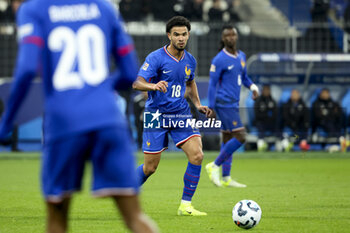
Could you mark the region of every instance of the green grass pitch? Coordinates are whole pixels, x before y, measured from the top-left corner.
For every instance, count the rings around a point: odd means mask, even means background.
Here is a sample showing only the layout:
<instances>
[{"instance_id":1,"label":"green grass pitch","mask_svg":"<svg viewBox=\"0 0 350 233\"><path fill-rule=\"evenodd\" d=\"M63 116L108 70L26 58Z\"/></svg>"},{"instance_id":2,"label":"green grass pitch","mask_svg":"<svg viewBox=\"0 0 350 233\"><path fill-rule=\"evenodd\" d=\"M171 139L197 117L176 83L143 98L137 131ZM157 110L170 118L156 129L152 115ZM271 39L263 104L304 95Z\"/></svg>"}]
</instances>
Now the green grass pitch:
<instances>
[{"instance_id":1,"label":"green grass pitch","mask_svg":"<svg viewBox=\"0 0 350 233\"><path fill-rule=\"evenodd\" d=\"M340 153L331 154L325 153L243 153L235 155L232 171L232 177L249 186L244 189L230 188L218 188L211 184L203 168L201 178L197 191L193 199L194 206L200 210L208 212L208 216L202 217L177 217L176 212L180 202L183 185L183 176L187 163L185 156L182 152L176 153L164 152L158 170L145 184L142 189L141 198L144 211L156 221L163 233L175 232L182 233L200 233L243 232L247 231L236 227L231 218L231 212L235 203L242 199L251 199L257 202L262 208L262 218L260 224L250 231L257 233L290 233L311 233L350 232L350 154ZM40 162L38 154L20 153L21 154L0 153L0 233L25 232L44 232L45 222L45 207L39 189L39 176ZM75 195L70 214L70 232L77 233L127 232L121 220L110 199L93 199L89 193L90 183L89 168L84 180L84 190L80 193ZM212 152L206 152L204 164L213 160L217 154ZM140 162L143 155L138 154Z\"/></svg>"}]
</instances>

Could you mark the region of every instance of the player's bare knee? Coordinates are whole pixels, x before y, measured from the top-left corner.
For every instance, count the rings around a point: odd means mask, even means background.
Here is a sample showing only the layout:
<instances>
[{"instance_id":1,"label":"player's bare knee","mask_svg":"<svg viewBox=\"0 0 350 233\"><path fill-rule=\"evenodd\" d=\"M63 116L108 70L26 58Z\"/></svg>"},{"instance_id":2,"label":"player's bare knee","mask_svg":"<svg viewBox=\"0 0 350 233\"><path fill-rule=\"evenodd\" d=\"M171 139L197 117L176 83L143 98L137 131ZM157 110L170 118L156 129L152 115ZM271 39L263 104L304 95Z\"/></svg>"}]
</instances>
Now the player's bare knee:
<instances>
[{"instance_id":1,"label":"player's bare knee","mask_svg":"<svg viewBox=\"0 0 350 233\"><path fill-rule=\"evenodd\" d=\"M193 163L198 165L202 163L204 155L203 157L203 153L201 149L199 149L195 151L194 152L191 157L191 162L193 162Z\"/></svg>"},{"instance_id":2,"label":"player's bare knee","mask_svg":"<svg viewBox=\"0 0 350 233\"><path fill-rule=\"evenodd\" d=\"M240 132L238 132L234 134L234 137L242 144L244 144L246 140L246 132L244 131Z\"/></svg>"},{"instance_id":3,"label":"player's bare knee","mask_svg":"<svg viewBox=\"0 0 350 233\"><path fill-rule=\"evenodd\" d=\"M246 140L246 134L240 134L239 138L237 140L242 144L244 144Z\"/></svg>"},{"instance_id":4,"label":"player's bare knee","mask_svg":"<svg viewBox=\"0 0 350 233\"><path fill-rule=\"evenodd\" d=\"M159 164L152 164L145 166L145 171L144 169L145 175L149 176L156 172L158 165Z\"/></svg>"}]
</instances>

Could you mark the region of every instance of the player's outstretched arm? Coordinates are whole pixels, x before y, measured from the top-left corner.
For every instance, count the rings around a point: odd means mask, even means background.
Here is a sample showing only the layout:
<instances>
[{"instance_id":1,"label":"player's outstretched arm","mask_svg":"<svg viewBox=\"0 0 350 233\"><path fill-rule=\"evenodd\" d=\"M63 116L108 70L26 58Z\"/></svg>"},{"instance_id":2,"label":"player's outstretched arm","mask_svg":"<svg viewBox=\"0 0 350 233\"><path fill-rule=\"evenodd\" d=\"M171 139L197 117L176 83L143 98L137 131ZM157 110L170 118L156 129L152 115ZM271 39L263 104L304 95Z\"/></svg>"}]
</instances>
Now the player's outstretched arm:
<instances>
[{"instance_id":1,"label":"player's outstretched arm","mask_svg":"<svg viewBox=\"0 0 350 233\"><path fill-rule=\"evenodd\" d=\"M213 113L213 111L206 106L202 106L199 98L197 86L195 81L193 80L186 82L186 94L191 100L198 111L204 114L208 117L212 115Z\"/></svg>"},{"instance_id":2,"label":"player's outstretched arm","mask_svg":"<svg viewBox=\"0 0 350 233\"><path fill-rule=\"evenodd\" d=\"M114 90L126 90L131 88L132 84L136 79L139 65L133 41L130 35L126 32L121 14L117 11L111 9L115 9L110 5L111 8L107 7L110 11L111 15L110 21L113 27L111 35L112 46L112 50L111 50L118 67L117 71L112 74L112 78L114 82Z\"/></svg>"},{"instance_id":3,"label":"player's outstretched arm","mask_svg":"<svg viewBox=\"0 0 350 233\"><path fill-rule=\"evenodd\" d=\"M255 100L259 97L259 90L257 86L257 85L254 84L251 80L246 73L244 73L242 81L244 85L252 91L253 95L252 94L252 99Z\"/></svg>"},{"instance_id":4,"label":"player's outstretched arm","mask_svg":"<svg viewBox=\"0 0 350 233\"><path fill-rule=\"evenodd\" d=\"M32 80L36 75L38 60L39 60L40 48L33 44L22 44L19 48L14 79L10 92L10 96L8 102L6 106L6 110L0 124L0 140L4 140L9 133L12 129L15 116L29 89Z\"/></svg>"},{"instance_id":5,"label":"player's outstretched arm","mask_svg":"<svg viewBox=\"0 0 350 233\"><path fill-rule=\"evenodd\" d=\"M247 70L246 65L243 70L242 82L244 86L248 88L252 91L253 95L252 94L252 99L255 100L259 97L259 90L257 86L255 85L247 74Z\"/></svg>"},{"instance_id":6,"label":"player's outstretched arm","mask_svg":"<svg viewBox=\"0 0 350 233\"><path fill-rule=\"evenodd\" d=\"M114 82L114 89L118 91L119 90L125 90L130 89L137 76L138 66L137 56L136 53L133 48L133 44L131 44L132 49L126 54L120 55L121 54L115 56L115 58L118 64L119 70L115 71L112 76L112 77L115 81Z\"/></svg>"},{"instance_id":7,"label":"player's outstretched arm","mask_svg":"<svg viewBox=\"0 0 350 233\"><path fill-rule=\"evenodd\" d=\"M138 76L136 81L133 84L133 89L141 91L159 91L165 93L167 92L168 84L166 81L160 81L157 83L156 84L147 82L143 77L139 76Z\"/></svg>"},{"instance_id":8,"label":"player's outstretched arm","mask_svg":"<svg viewBox=\"0 0 350 233\"><path fill-rule=\"evenodd\" d=\"M6 106L6 110L0 123L0 141L5 138L12 129L15 116L29 89L32 79L36 76L41 52L44 45L42 34L38 23L36 22L37 18L33 18L33 14L28 7L28 3L23 3L19 9L17 14L18 36L19 47L17 55L15 74L11 88L9 99Z\"/></svg>"},{"instance_id":9,"label":"player's outstretched arm","mask_svg":"<svg viewBox=\"0 0 350 233\"><path fill-rule=\"evenodd\" d=\"M211 72L210 73L209 85L208 90L208 96L209 106L207 106L211 109L214 109L215 105L216 95L216 87L219 79L219 75L217 73Z\"/></svg>"},{"instance_id":10,"label":"player's outstretched arm","mask_svg":"<svg viewBox=\"0 0 350 233\"><path fill-rule=\"evenodd\" d=\"M198 109L201 105L198 93L196 82L193 80L186 82L186 94L191 100L196 108Z\"/></svg>"}]
</instances>

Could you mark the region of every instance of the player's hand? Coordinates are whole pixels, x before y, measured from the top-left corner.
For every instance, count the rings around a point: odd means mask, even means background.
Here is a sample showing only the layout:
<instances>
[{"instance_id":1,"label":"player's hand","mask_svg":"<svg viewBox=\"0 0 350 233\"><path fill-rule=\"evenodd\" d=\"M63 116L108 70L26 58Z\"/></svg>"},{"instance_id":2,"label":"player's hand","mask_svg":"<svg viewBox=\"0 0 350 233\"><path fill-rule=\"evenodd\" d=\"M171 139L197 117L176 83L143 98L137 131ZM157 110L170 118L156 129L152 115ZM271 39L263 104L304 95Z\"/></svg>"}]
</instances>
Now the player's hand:
<instances>
[{"instance_id":1,"label":"player's hand","mask_svg":"<svg viewBox=\"0 0 350 233\"><path fill-rule=\"evenodd\" d=\"M252 99L255 100L259 97L259 90L257 86L258 85L253 84L250 86L250 90L252 91Z\"/></svg>"},{"instance_id":2,"label":"player's hand","mask_svg":"<svg viewBox=\"0 0 350 233\"><path fill-rule=\"evenodd\" d=\"M159 81L158 83L154 85L154 91L159 91L165 93L167 92L168 82L164 81Z\"/></svg>"},{"instance_id":3,"label":"player's hand","mask_svg":"<svg viewBox=\"0 0 350 233\"><path fill-rule=\"evenodd\" d=\"M213 111L209 108L206 106L199 105L201 106L197 107L197 110L202 113L206 115L206 117L208 117L213 114Z\"/></svg>"},{"instance_id":4,"label":"player's hand","mask_svg":"<svg viewBox=\"0 0 350 233\"><path fill-rule=\"evenodd\" d=\"M259 97L259 92L257 91L253 91L252 95L252 99L255 100Z\"/></svg>"},{"instance_id":5,"label":"player's hand","mask_svg":"<svg viewBox=\"0 0 350 233\"><path fill-rule=\"evenodd\" d=\"M216 113L213 109L209 108L211 111L210 115L209 113L207 117L210 118L216 118Z\"/></svg>"}]
</instances>

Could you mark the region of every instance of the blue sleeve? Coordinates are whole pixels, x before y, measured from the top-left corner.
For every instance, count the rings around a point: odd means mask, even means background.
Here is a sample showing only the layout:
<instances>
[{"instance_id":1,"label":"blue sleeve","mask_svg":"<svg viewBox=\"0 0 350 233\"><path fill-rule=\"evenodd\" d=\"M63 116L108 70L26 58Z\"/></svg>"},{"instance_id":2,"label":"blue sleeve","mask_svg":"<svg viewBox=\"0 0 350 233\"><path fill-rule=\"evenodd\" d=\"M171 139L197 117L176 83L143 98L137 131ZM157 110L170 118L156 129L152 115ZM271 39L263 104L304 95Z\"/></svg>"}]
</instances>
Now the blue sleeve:
<instances>
[{"instance_id":1,"label":"blue sleeve","mask_svg":"<svg viewBox=\"0 0 350 233\"><path fill-rule=\"evenodd\" d=\"M195 74L197 63L195 58L193 56L193 60L192 67L189 69L185 70L186 74L188 73L186 72L190 73L189 78L187 81L191 81L194 80L195 76Z\"/></svg>"},{"instance_id":2,"label":"blue sleeve","mask_svg":"<svg viewBox=\"0 0 350 233\"><path fill-rule=\"evenodd\" d=\"M15 72L12 86L11 87L10 94L5 113L0 125L0 138L5 138L12 129L15 116L29 89L32 80L36 75L39 63L40 54L44 43L40 28L35 14L31 14L30 9L25 2L20 8L17 19L19 42L19 48L17 56Z\"/></svg>"},{"instance_id":3,"label":"blue sleeve","mask_svg":"<svg viewBox=\"0 0 350 233\"><path fill-rule=\"evenodd\" d=\"M146 81L150 82L152 80L150 79L157 76L157 75L159 64L155 51L146 57L145 61L141 67L139 71L138 76L139 76L143 77Z\"/></svg>"},{"instance_id":4,"label":"blue sleeve","mask_svg":"<svg viewBox=\"0 0 350 233\"><path fill-rule=\"evenodd\" d=\"M117 90L123 90L131 88L132 83L136 80L137 76L138 62L136 51L135 51L133 42L131 38L124 29L123 20L118 12L115 12L113 16L113 31L112 38L114 46L113 50L115 59L118 65L119 70L112 76L114 78L115 82L114 88Z\"/></svg>"},{"instance_id":5,"label":"blue sleeve","mask_svg":"<svg viewBox=\"0 0 350 233\"><path fill-rule=\"evenodd\" d=\"M221 70L220 66L217 65L220 63L213 61L210 68L210 76L208 92L208 103L209 101L208 107L212 109L215 107L216 95L216 91L217 85L221 76Z\"/></svg>"},{"instance_id":6,"label":"blue sleeve","mask_svg":"<svg viewBox=\"0 0 350 233\"><path fill-rule=\"evenodd\" d=\"M250 87L253 83L249 76L247 75L247 71L245 66L243 74L242 81L245 87L250 88Z\"/></svg>"},{"instance_id":7,"label":"blue sleeve","mask_svg":"<svg viewBox=\"0 0 350 233\"><path fill-rule=\"evenodd\" d=\"M241 64L243 67L242 82L245 87L250 88L250 87L253 83L252 81L247 74L247 70L246 63L245 55L244 54L244 59L242 63L241 61Z\"/></svg>"}]
</instances>

